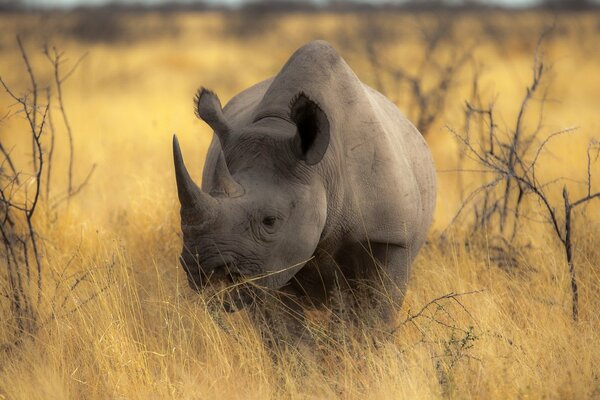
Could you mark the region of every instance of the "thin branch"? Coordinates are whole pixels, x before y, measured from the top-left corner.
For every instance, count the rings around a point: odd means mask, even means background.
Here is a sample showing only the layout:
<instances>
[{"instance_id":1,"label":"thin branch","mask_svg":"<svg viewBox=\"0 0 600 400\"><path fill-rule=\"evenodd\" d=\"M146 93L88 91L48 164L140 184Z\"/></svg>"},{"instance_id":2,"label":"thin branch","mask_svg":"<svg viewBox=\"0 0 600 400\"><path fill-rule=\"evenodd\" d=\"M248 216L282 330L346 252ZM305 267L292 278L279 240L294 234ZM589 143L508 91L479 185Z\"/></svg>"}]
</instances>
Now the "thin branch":
<instances>
[{"instance_id":1,"label":"thin branch","mask_svg":"<svg viewBox=\"0 0 600 400\"><path fill-rule=\"evenodd\" d=\"M588 144L587 153L587 195L590 196L591 194L592 183L591 166L592 163L591 158L591 150L595 148L596 154L594 162L597 161L600 155L600 142L593 140Z\"/></svg>"},{"instance_id":2,"label":"thin branch","mask_svg":"<svg viewBox=\"0 0 600 400\"><path fill-rule=\"evenodd\" d=\"M481 293L485 290L483 289L478 290L460 293L451 292L435 298L426 303L417 313L413 314L409 314L409 316L390 331L391 335L392 334L396 333L398 329L410 322L422 316L424 312L428 310L430 306L435 305L439 306L439 302L446 299L456 299L456 298L468 295Z\"/></svg>"},{"instance_id":3,"label":"thin branch","mask_svg":"<svg viewBox=\"0 0 600 400\"><path fill-rule=\"evenodd\" d=\"M52 117L51 100L51 92L50 88L47 88L46 93L47 97L48 111L48 124L50 136L50 146L48 152L47 162L46 177L46 200L48 204L49 202L50 190L51 186L52 168L52 162L54 153L55 145L55 132L54 125Z\"/></svg>"},{"instance_id":4,"label":"thin branch","mask_svg":"<svg viewBox=\"0 0 600 400\"><path fill-rule=\"evenodd\" d=\"M63 81L60 75L60 69L62 53L59 53L55 47L52 47L53 55L51 55L47 45L44 50L47 57L53 65L54 77L59 108L67 133L69 145L69 157L67 177L68 179L68 184L67 193L71 194L73 190L73 177L74 155L74 149L73 134L66 111L64 101L62 89L62 83Z\"/></svg>"},{"instance_id":5,"label":"thin branch","mask_svg":"<svg viewBox=\"0 0 600 400\"><path fill-rule=\"evenodd\" d=\"M17 38L16 38L21 55L26 67L28 75L30 80L31 86L31 93L33 97L33 101L31 107L31 117L27 110L25 106L25 111L28 116L28 119L31 118L31 128L35 131L37 124L38 92L38 88L34 73L30 62L24 47L21 40L20 36L17 35ZM34 137L32 139L32 152L34 170L38 169L37 168L37 161L36 156L37 148Z\"/></svg>"},{"instance_id":6,"label":"thin branch","mask_svg":"<svg viewBox=\"0 0 600 400\"><path fill-rule=\"evenodd\" d=\"M571 204L571 208L574 208L587 202L591 200L596 198L600 198L600 192L598 192L584 197L576 201Z\"/></svg>"},{"instance_id":7,"label":"thin branch","mask_svg":"<svg viewBox=\"0 0 600 400\"><path fill-rule=\"evenodd\" d=\"M82 54L67 73L63 75L60 81L61 85L63 83L70 78L70 77L76 70L84 59L88 56L88 52L84 52L86 53Z\"/></svg>"},{"instance_id":8,"label":"thin branch","mask_svg":"<svg viewBox=\"0 0 600 400\"><path fill-rule=\"evenodd\" d=\"M5 161L6 160L17 183L18 185L19 183L19 174L16 169L16 168L9 151L7 151L0 141L0 151L4 157Z\"/></svg>"},{"instance_id":9,"label":"thin branch","mask_svg":"<svg viewBox=\"0 0 600 400\"><path fill-rule=\"evenodd\" d=\"M488 183L484 185L479 187L470 193L468 197L463 202L454 216L447 226L440 235L440 237L444 238L447 231L455 222L459 217L462 212L465 208L479 193L484 192L494 187L504 179L502 176L501 176Z\"/></svg>"},{"instance_id":10,"label":"thin branch","mask_svg":"<svg viewBox=\"0 0 600 400\"><path fill-rule=\"evenodd\" d=\"M93 164L88 173L82 182L78 186L73 189L71 193L65 193L60 197L55 200L51 207L54 211L59 205L80 193L85 187L89 182L97 166L96 164Z\"/></svg>"}]
</instances>

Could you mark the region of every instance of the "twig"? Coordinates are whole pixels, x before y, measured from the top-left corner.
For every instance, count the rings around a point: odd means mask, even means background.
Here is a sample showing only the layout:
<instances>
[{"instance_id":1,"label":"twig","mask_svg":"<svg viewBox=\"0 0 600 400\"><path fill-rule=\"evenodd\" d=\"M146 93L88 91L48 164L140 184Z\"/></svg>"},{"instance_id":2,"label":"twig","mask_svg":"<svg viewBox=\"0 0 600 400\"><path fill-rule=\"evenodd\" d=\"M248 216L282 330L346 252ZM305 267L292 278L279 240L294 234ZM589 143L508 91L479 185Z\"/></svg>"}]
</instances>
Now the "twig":
<instances>
[{"instance_id":1,"label":"twig","mask_svg":"<svg viewBox=\"0 0 600 400\"><path fill-rule=\"evenodd\" d=\"M439 305L438 303L443 300L448 299L456 299L456 298L468 295L480 293L484 291L484 289L480 289L482 290L478 290L460 293L451 292L435 298L426 303L417 313L413 314L409 314L409 316L390 331L391 335L392 334L396 333L398 329L410 322L422 316L424 312L428 310L430 306L435 305Z\"/></svg>"}]
</instances>

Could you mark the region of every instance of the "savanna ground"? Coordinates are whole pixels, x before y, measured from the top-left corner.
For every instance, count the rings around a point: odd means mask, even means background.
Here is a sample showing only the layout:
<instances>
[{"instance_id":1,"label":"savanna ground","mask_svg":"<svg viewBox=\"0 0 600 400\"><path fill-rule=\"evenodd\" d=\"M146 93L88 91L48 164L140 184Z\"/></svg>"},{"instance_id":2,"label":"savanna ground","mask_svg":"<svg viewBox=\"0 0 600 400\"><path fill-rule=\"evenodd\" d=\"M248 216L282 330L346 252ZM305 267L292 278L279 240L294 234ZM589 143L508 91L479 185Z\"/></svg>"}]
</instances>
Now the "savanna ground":
<instances>
[{"instance_id":1,"label":"savanna ground","mask_svg":"<svg viewBox=\"0 0 600 400\"><path fill-rule=\"evenodd\" d=\"M34 330L18 331L11 306L4 257L0 287L0 399L101 398L178 399L231 398L600 398L600 200L574 213L574 257L579 286L579 319L572 321L570 278L562 247L544 218L534 197L526 200L533 217L522 221L509 258L498 258L492 245L496 221L472 236L468 231L471 208L440 238L462 203L482 177L477 173L452 171L471 168L468 160L459 165L460 149L450 130L463 131L465 100L470 99L474 72L479 70L482 105L494 100L498 129L512 125L531 79L534 49L539 35L548 24L556 26L543 45L544 60L551 65L543 124L544 134L576 126L577 131L557 137L540 158L539 173L549 180L563 176L573 195L585 193L586 149L590 139L600 137L598 106L600 99L600 14L495 13L443 14L296 14L248 19L214 13L129 13L91 16L0 14L0 77L19 94L25 93L29 80L14 37L19 33L41 86L52 83L51 64L41 51L45 42L65 52L63 73L86 54L63 87L63 98L74 139L74 182L81 183L94 163L96 167L87 185L68 201L58 202L67 186L68 140L56 99L51 108L56 139L51 191L41 201L34 220L42 252L42 293ZM295 48L312 39L323 38L334 44L363 81L383 91L415 121L419 112L409 85L399 85L385 69L399 67L416 75L426 52L423 34L447 23L434 57L443 67L472 47L472 54L460 67L425 134L436 161L439 186L437 208L429 240L415 262L407 294L394 339L374 344L365 332L322 333L317 358L288 348L275 359L266 349L244 313L224 314L209 311L204 298L190 290L177 260L180 249L178 208L170 148L171 134L178 133L192 175L198 180L211 133L192 113L192 96L199 85L213 88L225 101L242 89L277 72ZM31 145L28 128L14 101L6 94L0 99L0 115L16 113L0 123L0 138L26 172L30 165ZM425 87L435 86L436 68L423 72ZM449 293L470 293L433 303L418 314L431 300ZM560 209L562 182L549 192ZM600 163L591 167L596 189L600 182ZM534 100L532 116L523 123L533 125L539 114Z\"/></svg>"}]
</instances>

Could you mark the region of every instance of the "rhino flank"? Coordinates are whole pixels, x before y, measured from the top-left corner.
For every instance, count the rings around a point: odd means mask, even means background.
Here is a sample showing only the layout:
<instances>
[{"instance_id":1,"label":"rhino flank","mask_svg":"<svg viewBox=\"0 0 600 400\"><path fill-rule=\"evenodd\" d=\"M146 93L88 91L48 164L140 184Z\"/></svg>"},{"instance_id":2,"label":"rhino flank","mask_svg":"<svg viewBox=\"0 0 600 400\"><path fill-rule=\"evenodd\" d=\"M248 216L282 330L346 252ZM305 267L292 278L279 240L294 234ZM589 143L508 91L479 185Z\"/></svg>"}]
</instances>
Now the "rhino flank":
<instances>
[{"instance_id":1,"label":"rhino flank","mask_svg":"<svg viewBox=\"0 0 600 400\"><path fill-rule=\"evenodd\" d=\"M360 293L362 287L370 287L369 297L384 297L399 305L405 292L411 264L424 241L432 220L436 194L435 171L431 155L421 134L386 97L362 83L331 45L323 41L313 41L297 50L276 76L265 80L239 93L223 108L214 92L201 88L196 97L196 113L215 131L204 165L201 189L193 182L185 167L177 139L172 139L183 236L182 264L191 286L199 290L215 282L236 283L235 309L251 302L257 287L293 298L296 303L331 305L336 287ZM369 302L369 307L389 319L389 301Z\"/></svg>"}]
</instances>

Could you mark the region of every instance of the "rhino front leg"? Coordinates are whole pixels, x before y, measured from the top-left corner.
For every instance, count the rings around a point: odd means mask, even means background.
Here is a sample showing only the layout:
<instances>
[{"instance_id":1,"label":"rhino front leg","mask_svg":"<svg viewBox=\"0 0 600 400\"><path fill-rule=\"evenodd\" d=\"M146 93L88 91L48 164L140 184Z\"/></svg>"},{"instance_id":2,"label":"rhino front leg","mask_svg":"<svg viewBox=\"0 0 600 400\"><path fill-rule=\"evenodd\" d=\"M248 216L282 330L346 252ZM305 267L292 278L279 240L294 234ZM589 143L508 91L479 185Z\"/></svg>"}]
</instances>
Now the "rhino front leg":
<instances>
[{"instance_id":1,"label":"rhino front leg","mask_svg":"<svg viewBox=\"0 0 600 400\"><path fill-rule=\"evenodd\" d=\"M350 315L354 322L374 331L389 332L396 325L397 313L402 303L407 286L411 259L409 248L397 245L371 242L355 247L354 251L349 251L345 254L341 261L345 271L345 282L340 287L345 308L343 315Z\"/></svg>"},{"instance_id":2,"label":"rhino front leg","mask_svg":"<svg viewBox=\"0 0 600 400\"><path fill-rule=\"evenodd\" d=\"M275 292L264 292L257 304L252 309L252 316L261 330L261 334L265 343L273 350L277 349L282 350L287 347L296 349L310 344L311 338L310 333L306 327L304 308L302 302L302 296L292 287L285 287L280 290Z\"/></svg>"}]
</instances>

